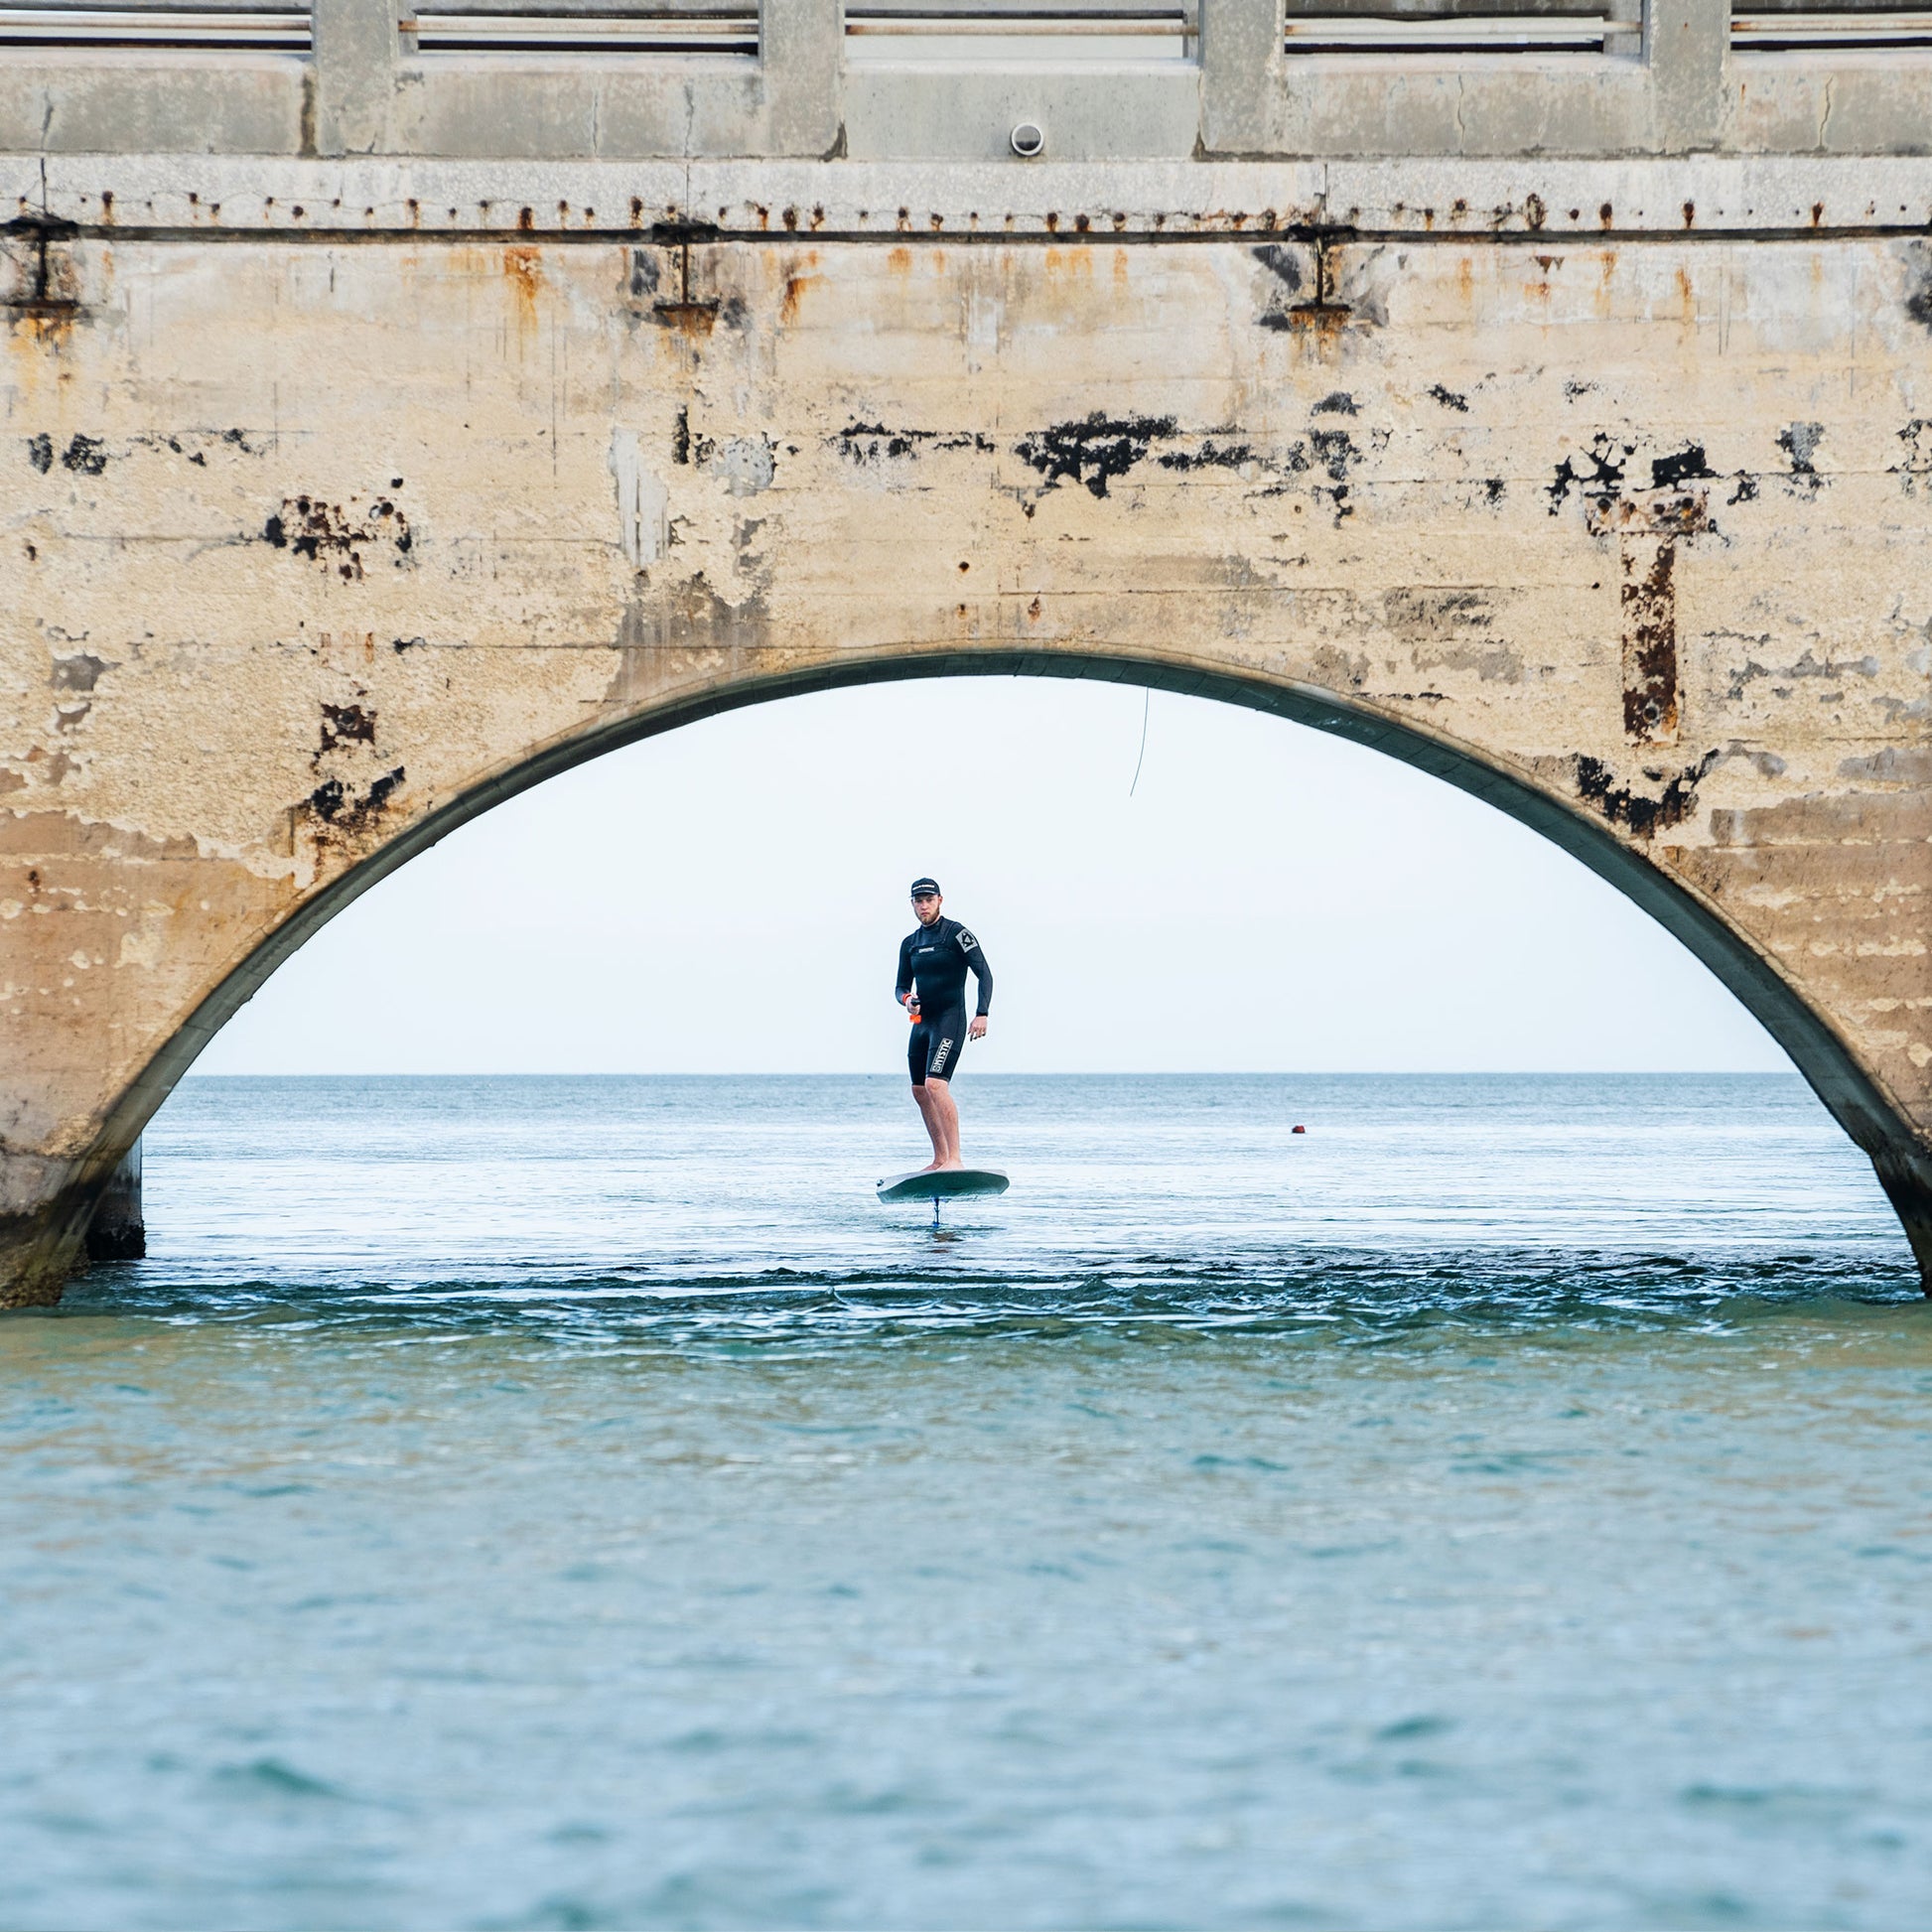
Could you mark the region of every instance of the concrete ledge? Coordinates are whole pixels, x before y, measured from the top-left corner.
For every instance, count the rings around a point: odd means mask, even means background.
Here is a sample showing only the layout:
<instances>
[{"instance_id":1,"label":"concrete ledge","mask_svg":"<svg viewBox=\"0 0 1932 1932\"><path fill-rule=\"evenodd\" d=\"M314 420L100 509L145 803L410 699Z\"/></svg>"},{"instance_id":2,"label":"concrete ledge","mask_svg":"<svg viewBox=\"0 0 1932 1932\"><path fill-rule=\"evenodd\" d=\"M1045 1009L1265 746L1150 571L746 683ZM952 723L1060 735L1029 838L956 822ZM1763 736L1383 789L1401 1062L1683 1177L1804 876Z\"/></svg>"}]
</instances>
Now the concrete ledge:
<instances>
[{"instance_id":1,"label":"concrete ledge","mask_svg":"<svg viewBox=\"0 0 1932 1932\"><path fill-rule=\"evenodd\" d=\"M765 87L757 62L698 57L671 69L538 57L514 61L486 56L408 65L399 71L394 116L395 145L406 153L453 158L535 160L559 154L601 159L753 152L762 146Z\"/></svg>"},{"instance_id":2,"label":"concrete ledge","mask_svg":"<svg viewBox=\"0 0 1932 1932\"><path fill-rule=\"evenodd\" d=\"M1203 21L1203 66L1143 64L1065 69L900 64L844 69L831 0L768 4L765 56L757 61L702 56L624 60L560 55L389 61L394 19L387 0L337 0L317 12L317 61L271 53L11 51L0 68L0 156L324 156L549 163L566 169L583 161L851 157L856 160L1021 167L1005 146L1019 118L1046 128L1048 162L1191 162L1210 167L1267 156L1295 163L1544 157L1593 163L1702 154L1917 158L1932 153L1932 52L1727 53L1726 17L1708 0L1652 0L1647 56L1296 56L1257 74L1244 64L1270 30L1273 0L1212 0ZM1213 204L1219 191L1197 185L1164 203L1170 208ZM1085 196L1087 208L1136 200L1126 188ZM986 198L973 188L936 203L967 207Z\"/></svg>"},{"instance_id":3,"label":"concrete ledge","mask_svg":"<svg viewBox=\"0 0 1932 1932\"><path fill-rule=\"evenodd\" d=\"M698 156L819 156L838 147L841 121L841 15L837 0L763 0L759 59L699 55L674 57L483 56L416 60L396 67L386 153L457 158L539 160L550 158L639 159Z\"/></svg>"},{"instance_id":4,"label":"concrete ledge","mask_svg":"<svg viewBox=\"0 0 1932 1932\"><path fill-rule=\"evenodd\" d=\"M1890 49L1881 57L1848 52L1738 53L1730 58L1726 125L1727 144L1741 149L1796 153L1924 155L1932 152L1932 54Z\"/></svg>"},{"instance_id":5,"label":"concrete ledge","mask_svg":"<svg viewBox=\"0 0 1932 1932\"><path fill-rule=\"evenodd\" d=\"M1643 152L1657 144L1656 114L1650 73L1636 58L1590 55L1525 57L1489 55L1447 60L1341 56L1301 57L1288 62L1272 119L1270 145L1286 153L1364 157L1517 155Z\"/></svg>"},{"instance_id":6,"label":"concrete ledge","mask_svg":"<svg viewBox=\"0 0 1932 1932\"><path fill-rule=\"evenodd\" d=\"M1036 69L914 64L852 69L845 80L847 150L854 159L960 160L1011 165L1016 160L1009 141L1013 127L1022 120L1035 122L1046 134L1045 156L1065 160L1188 158L1196 149L1200 112L1200 69L1190 63L1162 64L1104 65L1045 73Z\"/></svg>"},{"instance_id":7,"label":"concrete ledge","mask_svg":"<svg viewBox=\"0 0 1932 1932\"><path fill-rule=\"evenodd\" d=\"M888 163L879 161L517 162L121 156L0 157L0 197L6 215L50 215L93 230L218 236L535 233L596 238L648 232L654 223L702 219L730 236L919 238L1205 237L1337 227L1369 235L1478 241L1522 236L1809 233L1838 230L1920 233L1932 224L1932 159L1470 160L1446 158L1343 162Z\"/></svg>"},{"instance_id":8,"label":"concrete ledge","mask_svg":"<svg viewBox=\"0 0 1932 1932\"><path fill-rule=\"evenodd\" d=\"M295 54L146 52L134 59L118 52L9 51L0 66L0 151L15 153L178 154L187 157L208 153L298 154L302 148L309 62Z\"/></svg>"}]
</instances>

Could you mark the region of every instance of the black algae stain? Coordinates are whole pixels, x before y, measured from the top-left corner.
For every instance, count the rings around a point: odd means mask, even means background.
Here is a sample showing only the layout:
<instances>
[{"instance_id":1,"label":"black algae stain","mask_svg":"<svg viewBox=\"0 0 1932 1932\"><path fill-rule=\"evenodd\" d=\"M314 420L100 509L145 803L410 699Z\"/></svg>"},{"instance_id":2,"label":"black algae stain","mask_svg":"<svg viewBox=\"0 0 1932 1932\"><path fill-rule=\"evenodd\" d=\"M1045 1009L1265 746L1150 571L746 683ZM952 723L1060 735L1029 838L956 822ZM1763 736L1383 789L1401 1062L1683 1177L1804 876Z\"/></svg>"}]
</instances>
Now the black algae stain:
<instances>
[{"instance_id":1,"label":"black algae stain","mask_svg":"<svg viewBox=\"0 0 1932 1932\"><path fill-rule=\"evenodd\" d=\"M377 498L362 519L319 498L305 495L284 499L279 510L266 517L261 537L265 542L331 568L346 582L360 581L364 574L363 547L382 539L394 544L397 568L404 568L413 550L413 534L405 513L388 498Z\"/></svg>"},{"instance_id":2,"label":"black algae stain","mask_svg":"<svg viewBox=\"0 0 1932 1932\"><path fill-rule=\"evenodd\" d=\"M1777 446L1786 453L1792 475L1812 478L1817 475L1813 459L1823 439L1824 427L1817 423L1792 423L1776 437Z\"/></svg>"},{"instance_id":3,"label":"black algae stain","mask_svg":"<svg viewBox=\"0 0 1932 1932\"><path fill-rule=\"evenodd\" d=\"M1184 472L1212 468L1235 469L1257 460L1251 446L1247 444L1218 445L1209 438L1197 452L1175 451L1164 453L1156 460L1161 468L1173 471Z\"/></svg>"},{"instance_id":4,"label":"black algae stain","mask_svg":"<svg viewBox=\"0 0 1932 1932\"><path fill-rule=\"evenodd\" d=\"M1065 479L1083 484L1096 499L1107 497L1109 481L1121 478L1146 458L1153 441L1174 435L1176 425L1172 417L1113 418L1097 410L1083 420L1053 425L1020 441L1014 453L1044 478L1048 488Z\"/></svg>"},{"instance_id":5,"label":"black algae stain","mask_svg":"<svg viewBox=\"0 0 1932 1932\"><path fill-rule=\"evenodd\" d=\"M1922 274L1919 284L1908 296L1905 303L1906 312L1910 319L1932 331L1932 270Z\"/></svg>"},{"instance_id":6,"label":"black algae stain","mask_svg":"<svg viewBox=\"0 0 1932 1932\"><path fill-rule=\"evenodd\" d=\"M1311 415L1334 414L1353 417L1360 413L1352 395L1346 392L1336 391L1325 396L1312 405Z\"/></svg>"},{"instance_id":7,"label":"black algae stain","mask_svg":"<svg viewBox=\"0 0 1932 1932\"><path fill-rule=\"evenodd\" d=\"M1704 446L1690 443L1682 452L1651 460L1651 487L1657 489L1675 488L1691 479L1711 479L1715 474L1708 465Z\"/></svg>"},{"instance_id":8,"label":"black algae stain","mask_svg":"<svg viewBox=\"0 0 1932 1932\"><path fill-rule=\"evenodd\" d=\"M1315 457L1323 466L1332 482L1346 482L1350 464L1362 454L1345 430L1312 431L1310 439Z\"/></svg>"},{"instance_id":9,"label":"black algae stain","mask_svg":"<svg viewBox=\"0 0 1932 1932\"><path fill-rule=\"evenodd\" d=\"M1693 764L1670 777L1656 798L1617 784L1609 766L1592 757L1578 755L1575 779L1580 796L1612 823L1626 825L1637 838L1649 838L1656 830L1681 824L1695 806L1698 787L1722 755L1714 749Z\"/></svg>"},{"instance_id":10,"label":"black algae stain","mask_svg":"<svg viewBox=\"0 0 1932 1932\"><path fill-rule=\"evenodd\" d=\"M1605 503L1617 493L1624 478L1624 463L1617 458L1618 447L1607 435L1597 434L1588 451L1580 453L1581 460L1588 466L1587 475L1577 468L1578 458L1566 457L1555 471L1553 483L1545 490L1551 501L1551 514L1555 516L1573 488L1587 499ZM1626 460L1631 453L1630 446L1621 446L1621 457Z\"/></svg>"},{"instance_id":11,"label":"black algae stain","mask_svg":"<svg viewBox=\"0 0 1932 1932\"><path fill-rule=\"evenodd\" d=\"M1459 413L1467 413L1468 404L1466 395L1451 391L1442 384L1438 383L1431 386L1427 394L1443 406Z\"/></svg>"},{"instance_id":12,"label":"black algae stain","mask_svg":"<svg viewBox=\"0 0 1932 1932\"><path fill-rule=\"evenodd\" d=\"M64 467L73 473L96 478L104 473L108 459L104 447L100 440L81 434L75 434L61 458Z\"/></svg>"},{"instance_id":13,"label":"black algae stain","mask_svg":"<svg viewBox=\"0 0 1932 1932\"><path fill-rule=\"evenodd\" d=\"M398 766L371 782L366 793L358 798L340 778L328 778L311 793L307 802L313 813L335 829L345 832L361 831L382 814L392 793L404 781L404 767Z\"/></svg>"},{"instance_id":14,"label":"black algae stain","mask_svg":"<svg viewBox=\"0 0 1932 1932\"><path fill-rule=\"evenodd\" d=\"M1331 501L1336 524L1354 513L1348 477L1351 465L1363 454L1345 430L1325 430L1311 432L1310 441L1314 459L1323 467L1332 486L1326 490L1316 489L1313 494L1327 496Z\"/></svg>"},{"instance_id":15,"label":"black algae stain","mask_svg":"<svg viewBox=\"0 0 1932 1932\"><path fill-rule=\"evenodd\" d=\"M1256 247L1251 251L1255 259L1270 270L1290 293L1299 293L1304 285L1300 262L1295 252L1276 244L1266 244Z\"/></svg>"},{"instance_id":16,"label":"black algae stain","mask_svg":"<svg viewBox=\"0 0 1932 1932\"><path fill-rule=\"evenodd\" d=\"M882 459L916 458L919 444L930 439L930 432L888 429L885 425L853 422L840 431L835 440L842 456L855 464L877 463Z\"/></svg>"},{"instance_id":17,"label":"black algae stain","mask_svg":"<svg viewBox=\"0 0 1932 1932\"><path fill-rule=\"evenodd\" d=\"M340 778L330 778L322 783L310 794L309 805L318 816L331 823L335 823L343 812L348 795L346 787Z\"/></svg>"},{"instance_id":18,"label":"black algae stain","mask_svg":"<svg viewBox=\"0 0 1932 1932\"><path fill-rule=\"evenodd\" d=\"M1251 250L1253 257L1273 275L1280 287L1271 291L1269 300L1257 321L1261 328L1286 334L1298 327L1297 319L1282 305L1286 296L1299 294L1305 286L1301 263L1295 251L1272 243L1257 246Z\"/></svg>"},{"instance_id":19,"label":"black algae stain","mask_svg":"<svg viewBox=\"0 0 1932 1932\"><path fill-rule=\"evenodd\" d=\"M322 716L320 745L317 757L325 756L339 745L351 742L374 745L376 713L358 704L335 705L325 703L321 706Z\"/></svg>"},{"instance_id":20,"label":"black algae stain","mask_svg":"<svg viewBox=\"0 0 1932 1932\"><path fill-rule=\"evenodd\" d=\"M44 475L50 472L54 459L52 440L48 434L42 433L28 439L29 461L36 470Z\"/></svg>"},{"instance_id":21,"label":"black algae stain","mask_svg":"<svg viewBox=\"0 0 1932 1932\"><path fill-rule=\"evenodd\" d=\"M883 424L854 421L829 439L843 457L860 468L890 460L916 460L923 450L993 452L994 444L980 432L943 433L935 431L889 427Z\"/></svg>"}]
</instances>

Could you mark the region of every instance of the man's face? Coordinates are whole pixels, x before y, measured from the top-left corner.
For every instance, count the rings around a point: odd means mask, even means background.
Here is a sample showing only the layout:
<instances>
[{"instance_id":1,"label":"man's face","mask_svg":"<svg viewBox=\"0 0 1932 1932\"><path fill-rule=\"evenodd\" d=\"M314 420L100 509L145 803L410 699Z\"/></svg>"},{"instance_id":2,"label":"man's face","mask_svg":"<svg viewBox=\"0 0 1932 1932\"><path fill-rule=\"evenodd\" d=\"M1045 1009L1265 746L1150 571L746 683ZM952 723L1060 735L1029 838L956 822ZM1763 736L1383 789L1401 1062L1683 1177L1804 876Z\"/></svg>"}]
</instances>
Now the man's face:
<instances>
[{"instance_id":1,"label":"man's face","mask_svg":"<svg viewBox=\"0 0 1932 1932\"><path fill-rule=\"evenodd\" d=\"M912 895L911 902L921 926L931 926L940 915L942 900L939 895L928 893Z\"/></svg>"}]
</instances>

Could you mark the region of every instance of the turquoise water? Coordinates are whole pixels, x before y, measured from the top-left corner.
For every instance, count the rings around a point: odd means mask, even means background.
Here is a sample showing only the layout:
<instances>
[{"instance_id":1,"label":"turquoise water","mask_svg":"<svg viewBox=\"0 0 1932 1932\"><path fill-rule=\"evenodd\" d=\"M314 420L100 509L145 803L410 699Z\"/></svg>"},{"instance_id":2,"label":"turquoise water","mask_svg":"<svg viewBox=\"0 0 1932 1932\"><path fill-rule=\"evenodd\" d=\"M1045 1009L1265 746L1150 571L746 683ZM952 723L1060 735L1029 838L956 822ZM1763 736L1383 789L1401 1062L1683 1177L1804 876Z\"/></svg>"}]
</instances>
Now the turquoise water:
<instances>
[{"instance_id":1,"label":"turquoise water","mask_svg":"<svg viewBox=\"0 0 1932 1932\"><path fill-rule=\"evenodd\" d=\"M191 1080L147 1139L151 1260L92 1273L58 1313L2 1320L0 1926L77 1928L951 1926L1900 1927L1931 1897L1928 1466L1932 1321L1870 1172L1796 1081L1770 1077L972 1079L961 1086L967 1154L1011 1167L1012 1194L927 1215L877 1205L869 1181L912 1164L919 1132L893 1080Z\"/></svg>"}]
</instances>

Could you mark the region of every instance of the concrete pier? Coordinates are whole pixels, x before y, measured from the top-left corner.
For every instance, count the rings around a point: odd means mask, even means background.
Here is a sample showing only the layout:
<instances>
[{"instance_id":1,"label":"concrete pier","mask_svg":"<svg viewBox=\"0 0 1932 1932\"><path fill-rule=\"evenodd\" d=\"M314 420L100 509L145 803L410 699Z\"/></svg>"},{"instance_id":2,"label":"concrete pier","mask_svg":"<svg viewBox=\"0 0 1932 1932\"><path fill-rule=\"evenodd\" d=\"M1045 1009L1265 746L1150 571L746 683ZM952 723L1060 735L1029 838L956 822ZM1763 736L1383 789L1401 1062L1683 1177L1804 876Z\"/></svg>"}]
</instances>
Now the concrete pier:
<instances>
[{"instance_id":1,"label":"concrete pier","mask_svg":"<svg viewBox=\"0 0 1932 1932\"><path fill-rule=\"evenodd\" d=\"M101 1192L85 1238L85 1254L90 1261L101 1262L136 1260L146 1256L146 1243L142 1193L142 1148L138 1139L113 1171Z\"/></svg>"}]
</instances>

